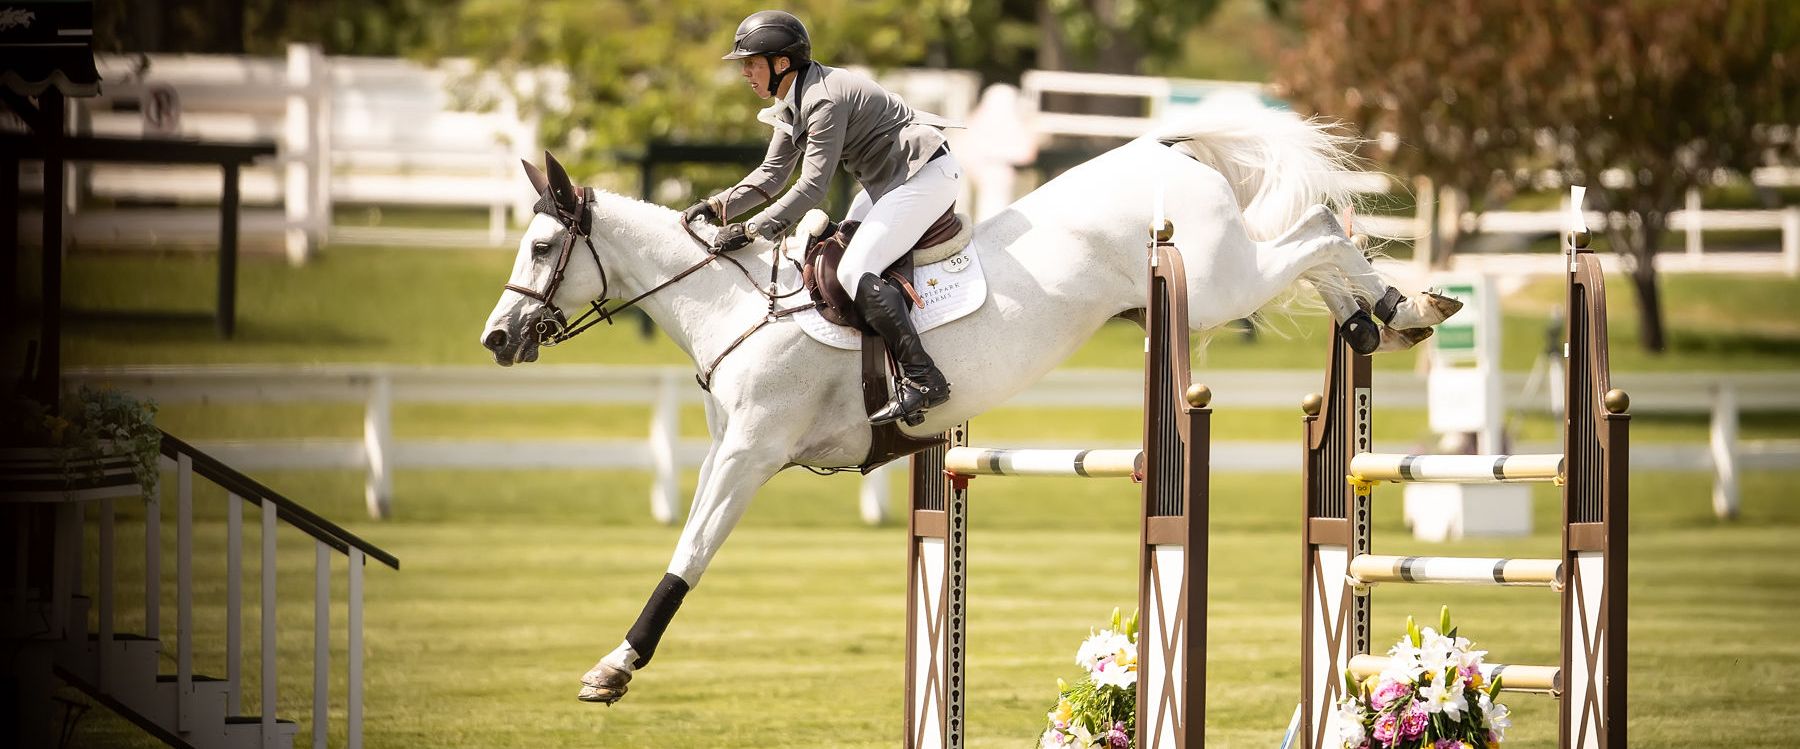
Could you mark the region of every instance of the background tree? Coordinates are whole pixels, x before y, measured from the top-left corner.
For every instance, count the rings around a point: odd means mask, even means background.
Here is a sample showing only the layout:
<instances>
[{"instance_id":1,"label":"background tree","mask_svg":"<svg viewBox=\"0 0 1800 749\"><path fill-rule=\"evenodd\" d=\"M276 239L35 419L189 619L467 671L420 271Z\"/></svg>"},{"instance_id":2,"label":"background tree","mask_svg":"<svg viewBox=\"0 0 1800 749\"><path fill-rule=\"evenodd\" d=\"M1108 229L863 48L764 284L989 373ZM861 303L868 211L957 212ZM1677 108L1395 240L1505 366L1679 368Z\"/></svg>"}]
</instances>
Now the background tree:
<instances>
[{"instance_id":1,"label":"background tree","mask_svg":"<svg viewBox=\"0 0 1800 749\"><path fill-rule=\"evenodd\" d=\"M1478 210L1495 189L1527 188L1544 168L1559 171L1565 181L1590 185L1589 206L1610 213L1604 228L1609 245L1623 256L1639 304L1642 346L1660 352L1666 343L1653 257L1664 235L1669 213L1681 207L1688 189L1713 184L1722 170L1744 175L1758 165L1795 159L1791 127L1800 110L1800 7L1777 0L1632 1L1528 0L1499 4L1470 0L1297 0L1282 9L1297 22L1303 39L1283 61L1277 79L1302 106L1343 119L1367 134L1388 134L1393 148L1370 150L1383 166L1399 173L1423 175L1466 192Z\"/></svg>"}]
</instances>

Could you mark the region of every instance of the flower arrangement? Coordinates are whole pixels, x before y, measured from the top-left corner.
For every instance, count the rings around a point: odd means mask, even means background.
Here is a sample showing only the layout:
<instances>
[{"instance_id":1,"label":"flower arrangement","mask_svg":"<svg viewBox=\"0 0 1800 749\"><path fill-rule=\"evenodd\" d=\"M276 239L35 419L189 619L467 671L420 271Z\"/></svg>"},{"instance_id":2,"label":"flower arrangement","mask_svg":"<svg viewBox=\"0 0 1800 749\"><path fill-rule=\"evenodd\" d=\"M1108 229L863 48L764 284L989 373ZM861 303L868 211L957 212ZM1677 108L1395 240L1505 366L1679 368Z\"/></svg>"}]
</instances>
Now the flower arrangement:
<instances>
[{"instance_id":1,"label":"flower arrangement","mask_svg":"<svg viewBox=\"0 0 1800 749\"><path fill-rule=\"evenodd\" d=\"M3 437L6 445L16 447L49 449L70 486L100 480L106 462L128 457L135 478L146 492L153 491L159 478L158 463L162 434L155 424L156 405L152 401L140 400L116 390L83 387L62 395L59 409L53 412L45 404L26 398L20 398L13 402L6 420L11 426Z\"/></svg>"},{"instance_id":2,"label":"flower arrangement","mask_svg":"<svg viewBox=\"0 0 1800 749\"><path fill-rule=\"evenodd\" d=\"M1047 713L1048 726L1039 741L1040 749L1086 749L1093 746L1111 749L1128 749L1135 746L1137 662L1137 613L1122 622L1120 609L1113 609L1109 628L1093 631L1078 649L1075 660L1087 673L1073 686L1058 678L1058 701L1056 707Z\"/></svg>"},{"instance_id":3,"label":"flower arrangement","mask_svg":"<svg viewBox=\"0 0 1800 749\"><path fill-rule=\"evenodd\" d=\"M1511 724L1508 707L1496 701L1502 683L1499 677L1485 684L1481 669L1486 651L1473 649L1473 644L1452 628L1447 606L1440 611L1440 629L1419 628L1409 616L1405 634L1389 651L1389 666L1359 683L1347 670L1345 676L1346 696L1331 717L1343 749L1487 749L1499 746Z\"/></svg>"}]
</instances>

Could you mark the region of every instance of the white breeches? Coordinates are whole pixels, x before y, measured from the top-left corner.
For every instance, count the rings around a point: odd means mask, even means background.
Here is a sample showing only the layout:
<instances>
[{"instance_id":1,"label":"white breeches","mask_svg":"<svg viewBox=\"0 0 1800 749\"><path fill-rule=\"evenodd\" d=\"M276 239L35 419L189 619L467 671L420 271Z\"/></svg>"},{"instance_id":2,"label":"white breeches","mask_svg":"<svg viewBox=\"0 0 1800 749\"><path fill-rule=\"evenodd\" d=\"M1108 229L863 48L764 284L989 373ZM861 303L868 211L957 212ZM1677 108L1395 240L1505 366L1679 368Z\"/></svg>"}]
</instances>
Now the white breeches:
<instances>
[{"instance_id":1,"label":"white breeches","mask_svg":"<svg viewBox=\"0 0 1800 749\"><path fill-rule=\"evenodd\" d=\"M960 191L961 170L953 154L947 153L925 164L917 174L876 201L871 202L865 192L858 192L845 218L862 221L837 268L837 278L849 295L855 299L860 279L865 274L878 274L909 251L936 219L953 206Z\"/></svg>"}]
</instances>

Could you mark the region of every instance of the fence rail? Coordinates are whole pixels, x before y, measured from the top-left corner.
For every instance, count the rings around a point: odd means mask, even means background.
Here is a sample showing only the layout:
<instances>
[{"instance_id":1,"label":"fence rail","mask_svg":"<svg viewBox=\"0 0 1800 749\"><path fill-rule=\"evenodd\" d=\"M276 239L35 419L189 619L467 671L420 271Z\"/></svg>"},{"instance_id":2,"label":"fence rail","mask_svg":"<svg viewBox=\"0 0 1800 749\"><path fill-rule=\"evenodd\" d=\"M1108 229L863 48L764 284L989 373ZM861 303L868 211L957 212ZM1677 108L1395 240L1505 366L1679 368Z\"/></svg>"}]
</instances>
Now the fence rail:
<instances>
[{"instance_id":1,"label":"fence rail","mask_svg":"<svg viewBox=\"0 0 1800 749\"><path fill-rule=\"evenodd\" d=\"M363 438L211 442L204 446L229 463L250 468L347 468L367 471L365 498L372 517L386 517L393 501L392 474L396 468L534 468L639 469L652 471L651 512L665 524L679 518L679 471L699 465L707 450L706 439L682 438L678 428L680 408L701 402L690 371L682 368L564 365L521 368L342 365L303 367L246 365L201 367L149 366L71 369L64 376L70 384L111 385L166 404L355 403L364 406ZM1721 515L1736 514L1736 477L1741 469L1800 468L1800 441L1743 441L1737 437L1740 403L1761 411L1800 411L1800 374L1774 373L1641 373L1620 375L1615 382L1632 394L1634 413L1710 413L1712 426L1708 445L1633 446L1663 453L1663 459L1646 463L1715 473L1714 506ZM391 432L394 403L638 405L651 407L648 427L643 438L546 440L396 440ZM1128 370L1057 370L1010 401L1009 406L1141 409L1141 375ZM1204 375L1220 408L1296 408L1301 396L1316 388L1317 373L1303 370L1218 370ZM1216 448L1237 458L1217 461L1218 470L1288 470L1297 466L1287 443L1224 442ZM1377 372L1374 381L1385 408L1425 408L1424 376L1407 372ZM859 503L864 519L875 524L887 519L889 476L880 471L863 480ZM1504 384L1515 411L1550 412L1549 400L1520 397L1527 377L1511 373Z\"/></svg>"}]
</instances>

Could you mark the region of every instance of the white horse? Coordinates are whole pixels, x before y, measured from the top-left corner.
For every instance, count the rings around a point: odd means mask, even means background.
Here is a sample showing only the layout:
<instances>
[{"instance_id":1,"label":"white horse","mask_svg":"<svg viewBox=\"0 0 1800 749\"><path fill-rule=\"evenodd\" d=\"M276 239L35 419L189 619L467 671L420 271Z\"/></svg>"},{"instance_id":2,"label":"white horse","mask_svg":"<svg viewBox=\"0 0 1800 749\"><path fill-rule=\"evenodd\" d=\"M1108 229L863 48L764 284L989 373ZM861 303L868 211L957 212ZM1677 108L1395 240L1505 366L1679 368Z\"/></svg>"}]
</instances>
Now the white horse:
<instances>
[{"instance_id":1,"label":"white horse","mask_svg":"<svg viewBox=\"0 0 1800 749\"><path fill-rule=\"evenodd\" d=\"M990 297L970 316L922 334L929 350L955 386L954 397L905 433L927 437L999 405L1050 371L1110 319L1142 307L1147 296L1146 242L1155 199L1164 196L1187 273L1190 325L1198 332L1254 314L1303 278L1313 283L1340 324L1376 309L1387 327L1364 330L1387 351L1411 346L1461 305L1429 293L1405 298L1382 281L1324 204L1344 204L1349 160L1341 140L1293 114L1271 112L1208 118L1131 142L1062 174L975 228L972 247L987 277ZM647 663L684 594L695 585L762 485L788 466L848 467L862 462L871 441L859 381L859 354L814 342L789 317L756 331L717 365L704 400L711 444L683 532L665 576L624 641L583 676L580 700L610 703L622 697L633 672ZM775 251L765 242L735 253L749 273L716 261L665 287L657 287L708 257L671 209L601 192L584 202L552 158L549 177L532 176L546 196L522 240L511 278L481 336L501 366L537 359L538 325L603 295L620 300L654 290L640 306L698 365L704 368L768 313L768 300L756 286L766 283ZM781 272L782 289L798 283L790 268ZM589 231L591 246L569 235Z\"/></svg>"}]
</instances>

